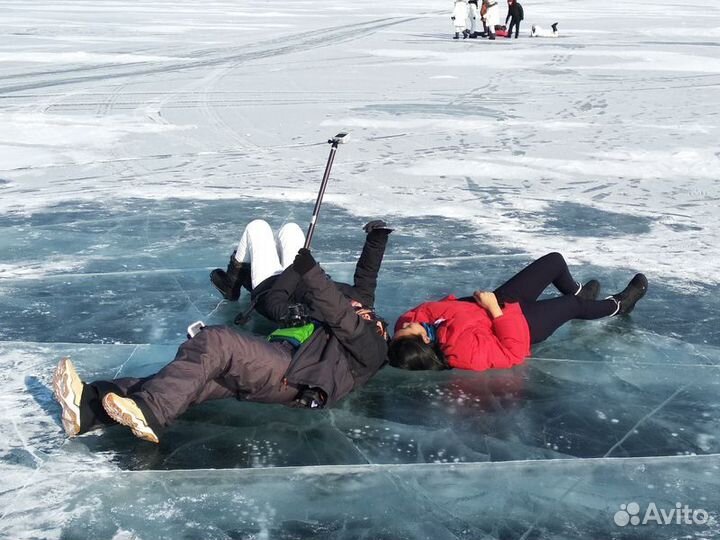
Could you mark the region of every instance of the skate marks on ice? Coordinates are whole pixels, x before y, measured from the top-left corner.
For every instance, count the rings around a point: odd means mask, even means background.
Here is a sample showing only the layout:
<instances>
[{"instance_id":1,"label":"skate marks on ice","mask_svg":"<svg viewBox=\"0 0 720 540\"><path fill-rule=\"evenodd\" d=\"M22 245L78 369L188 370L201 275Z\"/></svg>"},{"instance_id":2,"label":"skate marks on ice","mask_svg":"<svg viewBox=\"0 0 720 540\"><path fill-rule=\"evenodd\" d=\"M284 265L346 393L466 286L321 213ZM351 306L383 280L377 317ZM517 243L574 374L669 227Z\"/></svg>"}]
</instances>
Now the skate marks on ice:
<instances>
[{"instance_id":1,"label":"skate marks on ice","mask_svg":"<svg viewBox=\"0 0 720 540\"><path fill-rule=\"evenodd\" d=\"M57 71L46 71L10 74L5 77L4 85L0 86L0 95L72 84L101 82L119 78L130 78L176 72L181 70L209 68L230 63L236 65L241 63L335 45L363 37L384 28L408 22L417 17L394 17L349 24L336 27L322 28L270 40L254 50L252 44L245 44L241 47L227 47L190 52L184 57L140 58L130 66L117 65L118 57L111 57L112 63L106 65L64 69ZM148 63L161 62L161 65L144 66ZM29 82L21 82L29 78Z\"/></svg>"}]
</instances>

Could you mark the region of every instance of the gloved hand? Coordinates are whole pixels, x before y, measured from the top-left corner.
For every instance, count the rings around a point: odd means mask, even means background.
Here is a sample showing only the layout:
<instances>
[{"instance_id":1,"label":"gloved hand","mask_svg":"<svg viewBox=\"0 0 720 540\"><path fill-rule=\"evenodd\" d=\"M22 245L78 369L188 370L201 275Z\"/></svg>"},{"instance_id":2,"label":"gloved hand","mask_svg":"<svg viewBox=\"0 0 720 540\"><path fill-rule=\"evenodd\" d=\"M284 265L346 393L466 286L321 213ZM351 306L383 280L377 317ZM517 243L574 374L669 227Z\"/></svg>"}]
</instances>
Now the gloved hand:
<instances>
[{"instance_id":1,"label":"gloved hand","mask_svg":"<svg viewBox=\"0 0 720 540\"><path fill-rule=\"evenodd\" d=\"M386 223L382 220L373 220L364 225L363 229L366 234L369 234L375 231L380 231L384 232L388 234L394 230L389 228L388 228Z\"/></svg>"},{"instance_id":2,"label":"gloved hand","mask_svg":"<svg viewBox=\"0 0 720 540\"><path fill-rule=\"evenodd\" d=\"M453 20L455 20L455 16L451 16L451 20L455 21Z\"/></svg>"},{"instance_id":3,"label":"gloved hand","mask_svg":"<svg viewBox=\"0 0 720 540\"><path fill-rule=\"evenodd\" d=\"M301 248L295 258L293 264L293 268L296 272L302 276L314 267L317 263L313 257L309 249Z\"/></svg>"}]
</instances>

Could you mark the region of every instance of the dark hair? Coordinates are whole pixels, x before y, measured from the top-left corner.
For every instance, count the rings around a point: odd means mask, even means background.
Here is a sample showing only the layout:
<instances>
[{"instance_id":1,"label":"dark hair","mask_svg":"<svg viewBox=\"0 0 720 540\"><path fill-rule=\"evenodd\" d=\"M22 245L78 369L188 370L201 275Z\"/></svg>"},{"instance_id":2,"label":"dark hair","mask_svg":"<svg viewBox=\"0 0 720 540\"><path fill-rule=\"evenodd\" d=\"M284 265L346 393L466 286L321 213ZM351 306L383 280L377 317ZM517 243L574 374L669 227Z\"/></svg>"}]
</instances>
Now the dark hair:
<instances>
[{"instance_id":1,"label":"dark hair","mask_svg":"<svg viewBox=\"0 0 720 540\"><path fill-rule=\"evenodd\" d=\"M393 339L390 344L388 350L388 357L390 365L397 368L409 370L445 370L450 368L438 343L427 344L423 340L421 336L407 336Z\"/></svg>"}]
</instances>

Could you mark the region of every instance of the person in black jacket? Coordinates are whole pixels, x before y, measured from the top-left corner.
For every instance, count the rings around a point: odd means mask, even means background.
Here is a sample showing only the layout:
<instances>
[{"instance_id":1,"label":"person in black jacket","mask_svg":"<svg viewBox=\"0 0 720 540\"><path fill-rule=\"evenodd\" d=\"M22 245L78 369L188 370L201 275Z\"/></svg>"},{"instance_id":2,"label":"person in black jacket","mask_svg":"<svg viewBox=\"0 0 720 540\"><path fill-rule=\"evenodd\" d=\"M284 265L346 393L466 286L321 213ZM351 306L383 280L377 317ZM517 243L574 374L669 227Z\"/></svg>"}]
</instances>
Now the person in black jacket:
<instances>
[{"instance_id":1,"label":"person in black jacket","mask_svg":"<svg viewBox=\"0 0 720 540\"><path fill-rule=\"evenodd\" d=\"M358 313L347 297L315 261L309 250L300 249L293 261L274 281L284 290L303 290L303 297L314 317L293 328L280 328L265 338L236 333L232 328L222 326L206 327L181 345L174 359L154 375L143 378L127 377L108 381L82 382L69 358L62 359L57 366L53 380L54 394L62 408L62 420L66 433L72 437L100 427L117 423L129 427L135 436L158 444L160 432L191 406L206 401L233 397L242 400L266 403L277 403L292 407L320 408L332 405L352 391L366 383L387 361L387 330L379 320L369 320Z\"/></svg>"},{"instance_id":2,"label":"person in black jacket","mask_svg":"<svg viewBox=\"0 0 720 540\"><path fill-rule=\"evenodd\" d=\"M304 285L280 276L292 261L295 255L305 242L304 234L296 223L286 223L274 236L269 224L263 220L254 220L247 225L235 250L231 255L227 270L216 269L211 272L211 282L227 300L237 300L243 287L251 292L251 298L256 304L257 311L272 321L283 322L290 306L298 303L307 304L304 300L306 289ZM337 287L366 319L374 317L375 292L379 272L391 229L381 220L373 220L365 225L366 239L355 269L353 284L336 282Z\"/></svg>"},{"instance_id":3,"label":"person in black jacket","mask_svg":"<svg viewBox=\"0 0 720 540\"><path fill-rule=\"evenodd\" d=\"M520 3L515 0L508 0L508 11L505 22L506 26L510 20L510 24L508 28L506 37L511 38L512 36L513 26L515 29L515 38L518 39L520 23L524 18L524 12Z\"/></svg>"}]
</instances>

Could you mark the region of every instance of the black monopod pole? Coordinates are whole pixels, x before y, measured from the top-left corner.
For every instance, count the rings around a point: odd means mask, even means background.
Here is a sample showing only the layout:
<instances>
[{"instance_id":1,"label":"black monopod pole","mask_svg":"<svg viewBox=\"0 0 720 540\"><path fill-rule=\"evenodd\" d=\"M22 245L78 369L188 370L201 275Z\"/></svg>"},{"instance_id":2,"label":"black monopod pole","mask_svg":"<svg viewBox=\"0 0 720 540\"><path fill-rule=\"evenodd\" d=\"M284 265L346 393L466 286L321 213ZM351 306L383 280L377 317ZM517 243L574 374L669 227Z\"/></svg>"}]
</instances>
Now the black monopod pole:
<instances>
[{"instance_id":1,"label":"black monopod pole","mask_svg":"<svg viewBox=\"0 0 720 540\"><path fill-rule=\"evenodd\" d=\"M331 170L338 145L344 143L347 139L348 133L342 132L327 141L331 146L330 152L320 188L306 236L304 248L309 248L317 223L321 206L329 179Z\"/></svg>"},{"instance_id":2,"label":"black monopod pole","mask_svg":"<svg viewBox=\"0 0 720 540\"><path fill-rule=\"evenodd\" d=\"M304 248L309 248L318 220L321 206L329 179L331 170L336 152L339 145L347 141L348 137L348 132L341 132L327 141L331 146L330 152L320 188L306 236ZM238 314L233 322L237 325L244 325L248 322L251 315L254 310L261 295L267 291L263 291L254 299L247 310Z\"/></svg>"}]
</instances>

